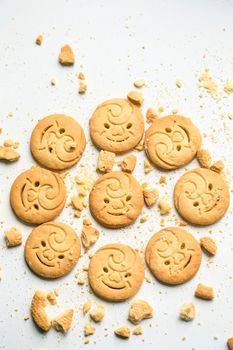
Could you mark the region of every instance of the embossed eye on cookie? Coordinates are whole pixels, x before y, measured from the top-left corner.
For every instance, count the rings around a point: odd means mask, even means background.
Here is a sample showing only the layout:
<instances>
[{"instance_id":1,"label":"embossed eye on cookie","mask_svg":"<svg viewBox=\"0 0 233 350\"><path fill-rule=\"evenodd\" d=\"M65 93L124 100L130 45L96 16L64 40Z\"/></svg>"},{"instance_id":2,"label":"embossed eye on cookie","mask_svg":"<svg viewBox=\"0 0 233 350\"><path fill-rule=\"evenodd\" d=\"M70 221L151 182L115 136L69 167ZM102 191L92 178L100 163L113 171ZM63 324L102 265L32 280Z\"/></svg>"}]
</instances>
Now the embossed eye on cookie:
<instances>
[{"instance_id":1,"label":"embossed eye on cookie","mask_svg":"<svg viewBox=\"0 0 233 350\"><path fill-rule=\"evenodd\" d=\"M201 136L199 131L189 118L177 115L170 115L158 119L154 121L145 134L145 146L146 154L153 163L159 167L167 170L176 169L190 162L195 156L198 150L201 146Z\"/></svg>"},{"instance_id":2,"label":"embossed eye on cookie","mask_svg":"<svg viewBox=\"0 0 233 350\"><path fill-rule=\"evenodd\" d=\"M156 278L162 282L171 285L181 284L191 279L197 272L201 264L202 254L200 246L196 239L184 229L172 227L168 227L154 234L149 241L146 248L146 252L145 256L148 267Z\"/></svg>"},{"instance_id":3,"label":"embossed eye on cookie","mask_svg":"<svg viewBox=\"0 0 233 350\"><path fill-rule=\"evenodd\" d=\"M52 170L63 170L69 168L79 161L85 148L86 142L85 136L82 128L78 122L71 117L61 114L55 114L46 117L39 121L32 133L30 143L31 151L35 159L43 166Z\"/></svg>"},{"instance_id":4,"label":"embossed eye on cookie","mask_svg":"<svg viewBox=\"0 0 233 350\"><path fill-rule=\"evenodd\" d=\"M66 190L65 185L61 177L57 174L45 169L38 167L34 167L20 174L15 180L11 188L10 195L10 200L11 206L16 215L22 220L31 224L40 224L51 220L58 216L64 207L66 199Z\"/></svg>"},{"instance_id":5,"label":"embossed eye on cookie","mask_svg":"<svg viewBox=\"0 0 233 350\"><path fill-rule=\"evenodd\" d=\"M33 229L26 242L24 254L27 264L34 273L45 278L52 279L60 277L71 271L78 261L80 254L80 242L78 237L74 230L69 226L60 222L51 221L41 225Z\"/></svg>"},{"instance_id":6,"label":"embossed eye on cookie","mask_svg":"<svg viewBox=\"0 0 233 350\"><path fill-rule=\"evenodd\" d=\"M181 216L192 224L201 225L211 225L222 217L228 209L230 200L229 191L227 184L222 176L215 172L204 168L199 168L186 172L177 182L174 189L174 203L177 210Z\"/></svg>"},{"instance_id":7,"label":"embossed eye on cookie","mask_svg":"<svg viewBox=\"0 0 233 350\"><path fill-rule=\"evenodd\" d=\"M94 112L89 122L90 131L90 135L94 143L98 148L116 153L122 153L132 149L138 145L144 134L144 120L140 108L129 101L125 99L111 99L99 105Z\"/></svg>"},{"instance_id":8,"label":"embossed eye on cookie","mask_svg":"<svg viewBox=\"0 0 233 350\"><path fill-rule=\"evenodd\" d=\"M109 301L122 301L134 296L141 287L144 277L144 265L142 260L138 253L132 248L126 245L115 243L117 244L109 244L102 247L94 254L90 261L88 273L89 282L93 290L99 297Z\"/></svg>"},{"instance_id":9,"label":"embossed eye on cookie","mask_svg":"<svg viewBox=\"0 0 233 350\"><path fill-rule=\"evenodd\" d=\"M121 171L114 171L100 177L95 183L90 193L89 200L90 210L95 219L104 226L111 228L120 228L128 225L135 221L141 212L144 203L142 190L140 185L132 175Z\"/></svg>"}]
</instances>

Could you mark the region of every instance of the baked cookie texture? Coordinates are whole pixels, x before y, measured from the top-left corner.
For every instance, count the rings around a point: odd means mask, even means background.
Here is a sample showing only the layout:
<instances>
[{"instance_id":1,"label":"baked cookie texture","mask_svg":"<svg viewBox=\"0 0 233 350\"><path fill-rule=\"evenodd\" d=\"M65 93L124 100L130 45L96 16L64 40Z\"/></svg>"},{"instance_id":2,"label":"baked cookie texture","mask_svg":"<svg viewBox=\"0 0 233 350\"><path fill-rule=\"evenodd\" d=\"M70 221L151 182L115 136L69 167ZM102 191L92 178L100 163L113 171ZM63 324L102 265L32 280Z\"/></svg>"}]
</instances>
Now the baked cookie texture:
<instances>
[{"instance_id":1,"label":"baked cookie texture","mask_svg":"<svg viewBox=\"0 0 233 350\"><path fill-rule=\"evenodd\" d=\"M73 229L64 223L52 221L41 225L33 229L26 242L24 254L27 263L33 272L42 277L50 279L61 277L71 271L78 261L80 254L80 242L77 235Z\"/></svg>"},{"instance_id":2,"label":"baked cookie texture","mask_svg":"<svg viewBox=\"0 0 233 350\"><path fill-rule=\"evenodd\" d=\"M177 210L181 216L192 224L201 225L211 225L222 217L228 209L230 201L229 190L227 184L222 176L215 172L204 168L198 168L187 172L182 176L180 178L177 182L174 189L174 203Z\"/></svg>"},{"instance_id":3,"label":"baked cookie texture","mask_svg":"<svg viewBox=\"0 0 233 350\"><path fill-rule=\"evenodd\" d=\"M31 151L35 159L44 167L53 170L63 170L69 168L79 161L85 149L86 141L83 130L79 123L71 117L61 114L54 114L46 117L39 121L32 133L30 143Z\"/></svg>"},{"instance_id":4,"label":"baked cookie texture","mask_svg":"<svg viewBox=\"0 0 233 350\"><path fill-rule=\"evenodd\" d=\"M61 177L57 174L45 169L38 167L34 167L20 174L15 180L11 188L10 195L10 201L12 209L19 218L24 221L31 224L40 224L54 219L62 210L65 204L66 198L66 190L65 185Z\"/></svg>"},{"instance_id":5,"label":"baked cookie texture","mask_svg":"<svg viewBox=\"0 0 233 350\"><path fill-rule=\"evenodd\" d=\"M184 229L173 227L168 227L154 234L149 241L146 248L146 252L145 256L148 267L156 278L162 282L171 285L181 284L191 279L197 272L200 266L202 258L202 254L200 246L196 239Z\"/></svg>"},{"instance_id":6,"label":"baked cookie texture","mask_svg":"<svg viewBox=\"0 0 233 350\"><path fill-rule=\"evenodd\" d=\"M114 171L100 177L95 183L90 193L89 199L90 209L92 214L96 220L104 226L111 228L120 228L128 225L135 221L138 216L141 212L144 203L142 190L140 185L132 175L125 172L118 171Z\"/></svg>"},{"instance_id":7,"label":"baked cookie texture","mask_svg":"<svg viewBox=\"0 0 233 350\"><path fill-rule=\"evenodd\" d=\"M90 134L93 143L100 149L116 153L122 153L130 150L137 146L144 134L144 120L140 108L129 101L125 99L111 99L99 105L94 112L89 122Z\"/></svg>"},{"instance_id":8,"label":"baked cookie texture","mask_svg":"<svg viewBox=\"0 0 233 350\"><path fill-rule=\"evenodd\" d=\"M145 151L150 160L158 167L168 170L176 169L190 162L195 156L198 150L201 146L202 141L200 133L197 127L192 122L190 119L179 115L171 115L156 119L145 133Z\"/></svg>"},{"instance_id":9,"label":"baked cookie texture","mask_svg":"<svg viewBox=\"0 0 233 350\"><path fill-rule=\"evenodd\" d=\"M135 295L141 286L144 278L144 265L142 260L138 253L132 248L126 245L117 243L115 244L109 244L102 247L95 253L91 259L89 266L88 275L90 285L93 290L99 297L109 301L123 301Z\"/></svg>"}]
</instances>

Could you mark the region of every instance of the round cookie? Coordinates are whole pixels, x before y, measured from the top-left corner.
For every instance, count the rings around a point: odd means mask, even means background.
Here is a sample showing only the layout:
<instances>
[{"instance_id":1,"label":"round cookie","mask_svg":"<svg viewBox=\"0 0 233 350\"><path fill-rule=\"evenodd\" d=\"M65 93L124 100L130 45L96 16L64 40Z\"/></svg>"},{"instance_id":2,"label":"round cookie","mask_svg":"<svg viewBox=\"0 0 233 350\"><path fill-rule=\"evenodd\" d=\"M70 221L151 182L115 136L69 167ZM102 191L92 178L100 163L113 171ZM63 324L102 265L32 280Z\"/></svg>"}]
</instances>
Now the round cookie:
<instances>
[{"instance_id":1,"label":"round cookie","mask_svg":"<svg viewBox=\"0 0 233 350\"><path fill-rule=\"evenodd\" d=\"M117 244L109 244L102 247L92 256L89 266L88 275L90 285L94 292L100 297L108 301L123 301L135 295L141 286L144 278L144 265L142 259L136 251L127 245L115 243Z\"/></svg>"},{"instance_id":2,"label":"round cookie","mask_svg":"<svg viewBox=\"0 0 233 350\"><path fill-rule=\"evenodd\" d=\"M85 136L82 128L77 121L70 117L62 114L54 114L46 117L39 121L32 133L30 143L31 151L35 159L43 166L52 170L64 170L74 165L80 159L85 148L86 142Z\"/></svg>"},{"instance_id":3,"label":"round cookie","mask_svg":"<svg viewBox=\"0 0 233 350\"><path fill-rule=\"evenodd\" d=\"M155 120L154 122L145 133L145 150L150 160L156 165L164 169L169 170L178 168L190 162L195 156L198 150L201 146L201 136L199 131L189 118L177 115L169 115Z\"/></svg>"},{"instance_id":4,"label":"round cookie","mask_svg":"<svg viewBox=\"0 0 233 350\"><path fill-rule=\"evenodd\" d=\"M220 219L225 213L229 206L230 199L228 186L222 176L215 172L208 169L199 168L186 172L177 182L174 189L174 203L177 210L182 217L191 223L199 225L208 225L213 223Z\"/></svg>"},{"instance_id":5,"label":"round cookie","mask_svg":"<svg viewBox=\"0 0 233 350\"><path fill-rule=\"evenodd\" d=\"M65 185L61 177L57 174L45 169L38 167L34 167L20 174L15 180L11 188L10 195L10 201L12 208L17 216L24 221L33 224L40 224L51 220L58 216L65 204L66 198L66 190Z\"/></svg>"},{"instance_id":6,"label":"round cookie","mask_svg":"<svg viewBox=\"0 0 233 350\"><path fill-rule=\"evenodd\" d=\"M100 177L95 183L90 193L89 199L90 209L92 214L98 222L99 221L103 226L111 228L118 228L126 226L132 223L138 216L141 212L144 203L141 186L133 176L127 173L119 171L115 171L106 174Z\"/></svg>"},{"instance_id":7,"label":"round cookie","mask_svg":"<svg viewBox=\"0 0 233 350\"><path fill-rule=\"evenodd\" d=\"M99 105L94 112L89 122L90 134L93 142L98 148L116 153L122 153L132 149L139 144L144 132L144 120L140 108L129 101L124 99L111 99Z\"/></svg>"},{"instance_id":8,"label":"round cookie","mask_svg":"<svg viewBox=\"0 0 233 350\"><path fill-rule=\"evenodd\" d=\"M33 272L40 276L51 279L60 277L70 272L77 262L80 255L80 242L78 237L73 229L67 225L59 222L55 222L51 221L43 224L33 229L26 242L24 254L27 263Z\"/></svg>"},{"instance_id":9,"label":"round cookie","mask_svg":"<svg viewBox=\"0 0 233 350\"><path fill-rule=\"evenodd\" d=\"M181 284L191 279L197 272L201 263L202 255L200 245L194 237L184 229L172 227L168 227L154 234L149 241L146 248L146 261L153 275L160 281L167 284L174 285Z\"/></svg>"}]
</instances>

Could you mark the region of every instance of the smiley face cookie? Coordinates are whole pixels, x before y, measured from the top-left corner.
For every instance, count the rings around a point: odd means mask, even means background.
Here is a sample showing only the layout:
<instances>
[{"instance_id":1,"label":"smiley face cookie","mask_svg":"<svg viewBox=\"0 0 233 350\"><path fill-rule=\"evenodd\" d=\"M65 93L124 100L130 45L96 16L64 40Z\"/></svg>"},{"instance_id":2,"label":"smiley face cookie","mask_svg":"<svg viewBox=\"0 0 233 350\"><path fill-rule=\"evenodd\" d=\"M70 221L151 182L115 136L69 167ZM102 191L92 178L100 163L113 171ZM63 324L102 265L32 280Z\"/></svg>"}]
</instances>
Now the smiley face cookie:
<instances>
[{"instance_id":1,"label":"smiley face cookie","mask_svg":"<svg viewBox=\"0 0 233 350\"><path fill-rule=\"evenodd\" d=\"M116 153L122 153L132 149L139 143L142 138L144 131L144 120L140 108L129 101L124 99L111 99L99 105L94 112L89 122L90 130L90 134L93 141L98 148Z\"/></svg>"},{"instance_id":2,"label":"smiley face cookie","mask_svg":"<svg viewBox=\"0 0 233 350\"><path fill-rule=\"evenodd\" d=\"M86 142L85 136L82 128L77 121L70 117L60 114L55 114L46 117L39 121L32 133L30 143L31 151L35 159L43 166L52 170L64 170L74 165L80 159L85 148Z\"/></svg>"},{"instance_id":3,"label":"smiley face cookie","mask_svg":"<svg viewBox=\"0 0 233 350\"><path fill-rule=\"evenodd\" d=\"M100 297L108 301L121 301L131 297L136 294L139 289L140 288L144 278L144 265L142 260L136 251L127 245L119 244L110 244L102 247L94 254L90 261L88 273L89 282L94 292Z\"/></svg>"},{"instance_id":4,"label":"smiley face cookie","mask_svg":"<svg viewBox=\"0 0 233 350\"><path fill-rule=\"evenodd\" d=\"M182 217L191 223L199 225L208 225L213 223L220 219L224 215L228 208L230 199L229 196L229 190L227 185L222 176L211 170L202 168L199 168L186 172L177 182L174 189L174 203L177 210Z\"/></svg>"},{"instance_id":5,"label":"smiley face cookie","mask_svg":"<svg viewBox=\"0 0 233 350\"><path fill-rule=\"evenodd\" d=\"M41 225L33 229L26 242L25 249L25 258L28 265L37 275L47 278L52 279L65 275L74 267L78 260L80 255L80 242L78 237L73 229L67 225L59 222L52 221Z\"/></svg>"},{"instance_id":6,"label":"smiley face cookie","mask_svg":"<svg viewBox=\"0 0 233 350\"><path fill-rule=\"evenodd\" d=\"M126 226L132 223L138 216L141 212L143 205L143 193L140 185L134 177L127 173L119 171L111 172L102 176L97 180L92 189L89 197L90 209L92 214L98 222L99 221L103 226L113 228L118 228Z\"/></svg>"},{"instance_id":7,"label":"smiley face cookie","mask_svg":"<svg viewBox=\"0 0 233 350\"><path fill-rule=\"evenodd\" d=\"M191 279L197 272L201 263L202 255L200 246L196 239L189 233L182 228L168 227L154 234L149 241L146 250L146 261L153 275L159 280L164 283L174 285L183 283Z\"/></svg>"},{"instance_id":8,"label":"smiley face cookie","mask_svg":"<svg viewBox=\"0 0 233 350\"><path fill-rule=\"evenodd\" d=\"M156 165L164 169L170 170L178 168L190 162L195 156L198 150L201 146L201 136L199 131L189 118L177 115L172 115L164 117L155 120L154 122L146 132L145 137L145 150L150 160Z\"/></svg>"},{"instance_id":9,"label":"smiley face cookie","mask_svg":"<svg viewBox=\"0 0 233 350\"><path fill-rule=\"evenodd\" d=\"M10 201L12 208L17 216L24 221L33 224L40 224L54 219L62 210L65 204L66 198L66 190L65 185L61 177L57 174L42 168L36 167L28 170L20 174L15 180L11 188L10 195Z\"/></svg>"}]
</instances>

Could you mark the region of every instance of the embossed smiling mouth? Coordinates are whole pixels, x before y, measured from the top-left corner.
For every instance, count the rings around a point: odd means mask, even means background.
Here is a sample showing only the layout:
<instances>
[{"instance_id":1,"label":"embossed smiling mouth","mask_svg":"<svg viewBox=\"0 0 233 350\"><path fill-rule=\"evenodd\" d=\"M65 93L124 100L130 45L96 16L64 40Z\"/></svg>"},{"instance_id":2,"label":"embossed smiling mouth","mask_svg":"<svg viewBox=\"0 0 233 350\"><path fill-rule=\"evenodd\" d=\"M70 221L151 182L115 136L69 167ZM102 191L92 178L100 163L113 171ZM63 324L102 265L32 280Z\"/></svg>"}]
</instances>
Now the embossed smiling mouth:
<instances>
[{"instance_id":1,"label":"embossed smiling mouth","mask_svg":"<svg viewBox=\"0 0 233 350\"><path fill-rule=\"evenodd\" d=\"M116 213L106 212L110 215L115 216L122 216L126 214L126 212L124 213Z\"/></svg>"},{"instance_id":2,"label":"embossed smiling mouth","mask_svg":"<svg viewBox=\"0 0 233 350\"><path fill-rule=\"evenodd\" d=\"M47 263L42 259L38 253L36 253L36 255L39 261L44 265L48 267L53 267L56 265L54 263L52 264Z\"/></svg>"},{"instance_id":3,"label":"embossed smiling mouth","mask_svg":"<svg viewBox=\"0 0 233 350\"><path fill-rule=\"evenodd\" d=\"M107 283L103 281L102 282L103 284L108 287L114 290L114 289L121 290L125 288L125 286L120 287L114 286L112 286Z\"/></svg>"},{"instance_id":4,"label":"embossed smiling mouth","mask_svg":"<svg viewBox=\"0 0 233 350\"><path fill-rule=\"evenodd\" d=\"M129 135L128 137L121 139L115 140L108 137L106 137L109 141L114 142L123 142L128 140L129 139Z\"/></svg>"}]
</instances>

